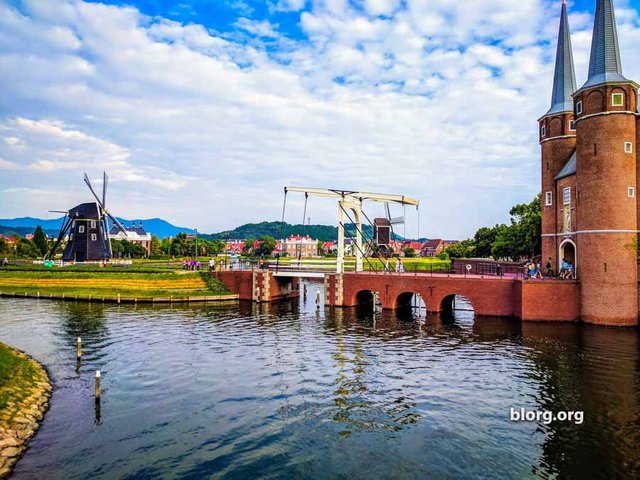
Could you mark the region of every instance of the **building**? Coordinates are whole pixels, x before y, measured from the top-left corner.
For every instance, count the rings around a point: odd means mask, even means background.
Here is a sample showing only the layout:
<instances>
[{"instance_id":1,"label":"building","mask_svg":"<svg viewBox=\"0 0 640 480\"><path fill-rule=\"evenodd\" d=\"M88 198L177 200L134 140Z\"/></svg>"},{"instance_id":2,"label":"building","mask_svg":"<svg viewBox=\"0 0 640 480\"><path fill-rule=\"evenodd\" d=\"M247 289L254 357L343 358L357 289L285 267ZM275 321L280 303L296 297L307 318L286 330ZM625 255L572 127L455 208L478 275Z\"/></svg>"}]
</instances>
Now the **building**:
<instances>
[{"instance_id":1,"label":"building","mask_svg":"<svg viewBox=\"0 0 640 480\"><path fill-rule=\"evenodd\" d=\"M246 243L242 240L229 240L225 242L225 253L228 253L241 254L244 248L245 244Z\"/></svg>"},{"instance_id":2,"label":"building","mask_svg":"<svg viewBox=\"0 0 640 480\"><path fill-rule=\"evenodd\" d=\"M141 245L145 249L147 257L151 255L151 234L145 231L143 227L143 223L139 222L137 228L134 221L129 228L125 227L126 231L126 234L114 225L109 234L109 239L114 240L126 240L129 242Z\"/></svg>"},{"instance_id":3,"label":"building","mask_svg":"<svg viewBox=\"0 0 640 480\"><path fill-rule=\"evenodd\" d=\"M282 239L277 242L275 252L280 254L285 253L290 257L301 258L310 257L314 257L318 255L318 241L312 238L308 235L304 236L298 235L291 235L286 239Z\"/></svg>"},{"instance_id":4,"label":"building","mask_svg":"<svg viewBox=\"0 0 640 480\"><path fill-rule=\"evenodd\" d=\"M433 239L427 241L424 245L422 249L421 254L423 257L427 257L431 258L435 257L445 249L445 241L441 239Z\"/></svg>"},{"instance_id":5,"label":"building","mask_svg":"<svg viewBox=\"0 0 640 480\"><path fill-rule=\"evenodd\" d=\"M551 107L539 120L539 136L541 147L542 196L542 247L543 263L550 259L558 269L563 258L575 265L576 276L580 283L579 296L581 317L584 322L620 325L638 325L638 271L637 242L640 211L636 195L639 172L635 150L640 140L640 117L638 111L638 83L624 77L621 65L616 24L612 0L597 0L587 82L578 89L576 84L566 1L563 0L557 48Z\"/></svg>"}]
</instances>

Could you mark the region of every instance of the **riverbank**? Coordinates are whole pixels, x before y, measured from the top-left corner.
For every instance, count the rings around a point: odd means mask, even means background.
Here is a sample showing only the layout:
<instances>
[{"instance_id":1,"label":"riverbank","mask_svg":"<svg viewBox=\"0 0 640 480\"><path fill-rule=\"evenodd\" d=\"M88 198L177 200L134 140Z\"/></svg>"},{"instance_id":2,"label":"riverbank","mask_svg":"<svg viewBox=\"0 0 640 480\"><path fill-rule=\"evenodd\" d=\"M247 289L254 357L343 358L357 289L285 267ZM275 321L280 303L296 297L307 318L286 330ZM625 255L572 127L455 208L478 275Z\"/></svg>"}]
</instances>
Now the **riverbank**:
<instances>
[{"instance_id":1,"label":"riverbank","mask_svg":"<svg viewBox=\"0 0 640 480\"><path fill-rule=\"evenodd\" d=\"M29 440L36 432L48 408L52 387L46 371L41 365L27 355L0 342L0 478L7 478L13 466L25 450Z\"/></svg>"},{"instance_id":2,"label":"riverbank","mask_svg":"<svg viewBox=\"0 0 640 480\"><path fill-rule=\"evenodd\" d=\"M64 268L50 269L41 268L28 270L0 270L0 296L112 302L121 303L158 303L235 300L237 297L229 292L226 286L211 276L208 272L178 271L151 271L147 272L103 269L91 271L68 270Z\"/></svg>"}]
</instances>

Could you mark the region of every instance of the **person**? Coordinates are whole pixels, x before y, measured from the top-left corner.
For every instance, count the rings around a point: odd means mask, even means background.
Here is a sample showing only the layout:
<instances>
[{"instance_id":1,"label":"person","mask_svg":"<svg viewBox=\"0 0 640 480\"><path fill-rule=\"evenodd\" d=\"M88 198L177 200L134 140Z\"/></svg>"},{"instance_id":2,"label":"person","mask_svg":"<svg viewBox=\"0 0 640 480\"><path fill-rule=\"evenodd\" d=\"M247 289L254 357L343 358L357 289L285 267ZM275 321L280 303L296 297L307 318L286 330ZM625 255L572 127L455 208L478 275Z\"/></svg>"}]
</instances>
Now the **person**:
<instances>
[{"instance_id":1,"label":"person","mask_svg":"<svg viewBox=\"0 0 640 480\"><path fill-rule=\"evenodd\" d=\"M213 258L210 258L209 261L209 271L214 271L215 267L215 263Z\"/></svg>"},{"instance_id":2,"label":"person","mask_svg":"<svg viewBox=\"0 0 640 480\"><path fill-rule=\"evenodd\" d=\"M536 266L534 262L533 261L529 261L527 266L528 270L528 274L530 278L534 278L536 275Z\"/></svg>"},{"instance_id":3,"label":"person","mask_svg":"<svg viewBox=\"0 0 640 480\"><path fill-rule=\"evenodd\" d=\"M403 262L399 259L400 273L405 273L405 270Z\"/></svg>"},{"instance_id":4,"label":"person","mask_svg":"<svg viewBox=\"0 0 640 480\"><path fill-rule=\"evenodd\" d=\"M567 262L567 274L565 278L570 279L574 279L574 266L571 262Z\"/></svg>"},{"instance_id":5,"label":"person","mask_svg":"<svg viewBox=\"0 0 640 480\"><path fill-rule=\"evenodd\" d=\"M543 277L541 266L540 262L536 264L535 273L535 278L538 278L542 279Z\"/></svg>"},{"instance_id":6,"label":"person","mask_svg":"<svg viewBox=\"0 0 640 480\"><path fill-rule=\"evenodd\" d=\"M400 260L399 257L396 261L395 266L395 271L396 273L400 273Z\"/></svg>"},{"instance_id":7,"label":"person","mask_svg":"<svg viewBox=\"0 0 640 480\"><path fill-rule=\"evenodd\" d=\"M566 278L568 266L567 262L565 258L562 258L560 271L559 276L559 277L563 279Z\"/></svg>"},{"instance_id":8,"label":"person","mask_svg":"<svg viewBox=\"0 0 640 480\"><path fill-rule=\"evenodd\" d=\"M500 277L502 276L502 273L501 268L502 268L500 263L497 263L496 266L496 275Z\"/></svg>"},{"instance_id":9,"label":"person","mask_svg":"<svg viewBox=\"0 0 640 480\"><path fill-rule=\"evenodd\" d=\"M2 266L8 266L9 262L7 257L5 256L2 261Z\"/></svg>"},{"instance_id":10,"label":"person","mask_svg":"<svg viewBox=\"0 0 640 480\"><path fill-rule=\"evenodd\" d=\"M552 258L550 256L545 266L545 276L553 276Z\"/></svg>"},{"instance_id":11,"label":"person","mask_svg":"<svg viewBox=\"0 0 640 480\"><path fill-rule=\"evenodd\" d=\"M390 259L386 258L385 259L384 269L385 273L389 273L390 272L389 267L389 260Z\"/></svg>"}]
</instances>

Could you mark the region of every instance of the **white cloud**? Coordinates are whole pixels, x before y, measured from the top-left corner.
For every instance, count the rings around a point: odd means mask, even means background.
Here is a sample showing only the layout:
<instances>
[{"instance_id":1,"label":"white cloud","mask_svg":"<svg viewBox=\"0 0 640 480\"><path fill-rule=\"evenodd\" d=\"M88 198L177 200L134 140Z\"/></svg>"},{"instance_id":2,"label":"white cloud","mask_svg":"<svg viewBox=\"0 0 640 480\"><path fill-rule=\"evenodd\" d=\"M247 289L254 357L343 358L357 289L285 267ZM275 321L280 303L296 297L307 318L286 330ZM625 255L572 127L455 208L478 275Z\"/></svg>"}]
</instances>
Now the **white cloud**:
<instances>
[{"instance_id":1,"label":"white cloud","mask_svg":"<svg viewBox=\"0 0 640 480\"><path fill-rule=\"evenodd\" d=\"M5 140L0 143L0 216L39 215L53 207L67 207L88 198L81 176L85 169L97 180L105 168L111 177L110 209L124 217L157 216L204 231L217 231L249 221L280 218L282 186L289 184L338 187L406 194L422 200L421 235L459 237L472 234L477 227L505 220L511 204L532 199L539 189L539 157L535 121L548 108L559 10L558 2L523 0L417 0L317 1L301 14L300 25L307 39L288 39L277 22L251 20L251 8L238 4L242 15L228 33L217 33L195 24L184 25L167 19L146 17L133 8L62 0L54 9L44 2L24 2L20 10L0 2L0 135ZM640 80L638 12L628 8L617 11L625 74ZM592 18L583 12L572 12L571 21L579 82L585 79ZM308 206L312 221L335 223L335 206L320 199ZM270 3L272 10L298 11L306 5L302 0L279 1ZM292 198L289 220L299 222L303 207ZM36 188L44 191L25 202L19 193Z\"/></svg>"}]
</instances>

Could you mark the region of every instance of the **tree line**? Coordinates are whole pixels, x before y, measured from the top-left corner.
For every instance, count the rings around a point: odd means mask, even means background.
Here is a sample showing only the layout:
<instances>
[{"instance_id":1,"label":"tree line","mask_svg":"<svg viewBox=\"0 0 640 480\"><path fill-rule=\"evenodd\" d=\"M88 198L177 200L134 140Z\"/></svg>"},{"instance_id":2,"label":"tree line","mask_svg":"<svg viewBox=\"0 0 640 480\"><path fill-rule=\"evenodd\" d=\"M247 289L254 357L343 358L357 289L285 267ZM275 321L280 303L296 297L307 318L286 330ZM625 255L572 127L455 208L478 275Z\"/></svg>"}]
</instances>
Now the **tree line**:
<instances>
[{"instance_id":1,"label":"tree line","mask_svg":"<svg viewBox=\"0 0 640 480\"><path fill-rule=\"evenodd\" d=\"M515 261L519 261L525 258L531 258L541 254L541 211L540 194L534 200L526 204L517 204L510 209L510 222L506 224L498 224L493 227L483 227L477 230L473 238L467 239L449 246L438 256L442 258L489 258Z\"/></svg>"}]
</instances>

